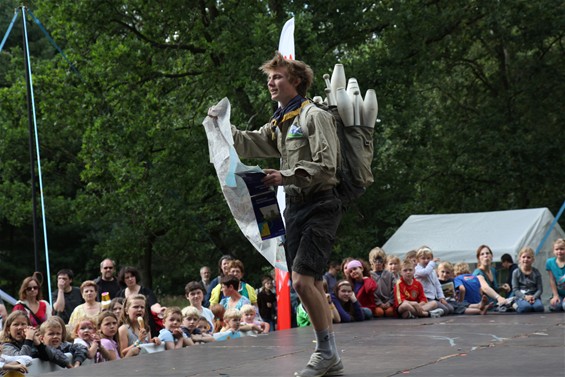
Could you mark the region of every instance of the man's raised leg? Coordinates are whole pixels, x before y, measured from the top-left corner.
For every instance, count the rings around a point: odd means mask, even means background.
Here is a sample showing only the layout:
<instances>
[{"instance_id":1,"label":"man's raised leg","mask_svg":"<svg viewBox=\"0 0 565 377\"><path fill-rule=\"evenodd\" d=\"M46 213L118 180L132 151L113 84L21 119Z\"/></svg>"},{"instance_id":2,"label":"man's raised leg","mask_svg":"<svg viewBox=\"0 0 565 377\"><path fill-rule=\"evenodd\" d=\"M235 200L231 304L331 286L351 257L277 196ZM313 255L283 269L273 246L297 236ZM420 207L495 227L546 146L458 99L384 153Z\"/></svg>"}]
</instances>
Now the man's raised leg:
<instances>
[{"instance_id":1,"label":"man's raised leg","mask_svg":"<svg viewBox=\"0 0 565 377\"><path fill-rule=\"evenodd\" d=\"M332 338L333 329L331 319L331 314L327 300L321 282L316 282L314 277L308 276L292 272L293 286L299 296L302 303L309 315L315 334L317 343L315 351L312 355L308 364L305 369L295 374L296 376L307 377L317 377L341 374L343 367Z\"/></svg>"}]
</instances>

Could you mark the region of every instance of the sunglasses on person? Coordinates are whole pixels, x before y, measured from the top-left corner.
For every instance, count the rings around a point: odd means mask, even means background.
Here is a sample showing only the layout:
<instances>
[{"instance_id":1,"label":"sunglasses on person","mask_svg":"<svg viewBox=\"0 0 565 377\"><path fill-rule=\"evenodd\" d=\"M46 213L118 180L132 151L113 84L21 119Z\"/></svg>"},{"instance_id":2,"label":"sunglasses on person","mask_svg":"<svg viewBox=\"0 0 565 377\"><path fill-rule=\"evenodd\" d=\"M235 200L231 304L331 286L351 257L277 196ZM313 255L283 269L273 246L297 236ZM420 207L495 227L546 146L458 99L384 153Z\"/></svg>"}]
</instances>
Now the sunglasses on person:
<instances>
[{"instance_id":1,"label":"sunglasses on person","mask_svg":"<svg viewBox=\"0 0 565 377\"><path fill-rule=\"evenodd\" d=\"M37 286L28 286L26 289L26 291L39 290L39 287Z\"/></svg>"}]
</instances>

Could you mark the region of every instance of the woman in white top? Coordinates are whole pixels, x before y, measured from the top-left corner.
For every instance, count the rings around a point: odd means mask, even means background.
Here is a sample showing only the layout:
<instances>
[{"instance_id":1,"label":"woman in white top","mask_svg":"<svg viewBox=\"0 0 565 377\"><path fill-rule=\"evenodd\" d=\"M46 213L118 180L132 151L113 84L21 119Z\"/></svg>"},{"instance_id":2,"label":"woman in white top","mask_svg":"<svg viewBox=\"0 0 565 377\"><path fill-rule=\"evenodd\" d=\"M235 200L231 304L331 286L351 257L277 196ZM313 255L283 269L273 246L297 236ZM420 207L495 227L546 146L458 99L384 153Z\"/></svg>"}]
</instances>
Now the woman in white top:
<instances>
[{"instance_id":1,"label":"woman in white top","mask_svg":"<svg viewBox=\"0 0 565 377\"><path fill-rule=\"evenodd\" d=\"M95 318L101 311L101 303L97 301L98 293L98 287L96 283L91 280L87 280L82 283L80 287L81 294L85 302L75 308L71 314L68 324L72 327L76 324L79 319L86 317Z\"/></svg>"}]
</instances>

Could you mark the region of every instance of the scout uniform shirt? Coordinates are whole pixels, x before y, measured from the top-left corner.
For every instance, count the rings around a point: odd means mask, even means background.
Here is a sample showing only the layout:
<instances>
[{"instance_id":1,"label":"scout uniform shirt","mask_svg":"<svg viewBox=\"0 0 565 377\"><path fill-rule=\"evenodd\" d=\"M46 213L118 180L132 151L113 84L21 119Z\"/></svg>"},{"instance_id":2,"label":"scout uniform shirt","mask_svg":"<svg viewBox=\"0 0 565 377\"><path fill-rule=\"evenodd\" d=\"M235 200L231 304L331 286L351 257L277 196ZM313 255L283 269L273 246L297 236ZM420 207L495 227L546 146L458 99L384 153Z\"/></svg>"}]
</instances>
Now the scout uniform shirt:
<instances>
[{"instance_id":1,"label":"scout uniform shirt","mask_svg":"<svg viewBox=\"0 0 565 377\"><path fill-rule=\"evenodd\" d=\"M304 135L300 124L298 123L300 115L284 121L274 128L269 122L256 131L241 131L232 125L232 132L234 139L234 147L240 156L248 158L269 158L274 157L281 158L281 173L286 194L290 196L309 195L316 192L333 189L338 182L336 175L339 145L335 122L331 114L321 109L314 108L306 115L306 126L308 130L308 136ZM309 177L301 177L294 174L298 168L308 172ZM310 103L307 100L304 104Z\"/></svg>"}]
</instances>

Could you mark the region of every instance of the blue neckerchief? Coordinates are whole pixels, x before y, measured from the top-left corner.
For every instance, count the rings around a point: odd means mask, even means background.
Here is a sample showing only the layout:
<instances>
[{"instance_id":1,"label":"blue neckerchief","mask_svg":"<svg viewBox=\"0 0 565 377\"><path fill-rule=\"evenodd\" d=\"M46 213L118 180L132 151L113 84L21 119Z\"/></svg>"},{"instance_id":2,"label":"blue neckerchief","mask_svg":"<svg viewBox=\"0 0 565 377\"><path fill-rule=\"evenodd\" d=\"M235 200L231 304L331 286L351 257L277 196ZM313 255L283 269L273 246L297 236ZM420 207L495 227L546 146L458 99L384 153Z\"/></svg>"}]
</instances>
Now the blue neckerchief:
<instances>
[{"instance_id":1,"label":"blue neckerchief","mask_svg":"<svg viewBox=\"0 0 565 377\"><path fill-rule=\"evenodd\" d=\"M305 98L299 95L298 95L291 99L285 107L279 107L275 112L272 117L271 121L271 125L273 136L273 141L276 137L276 127L277 127L284 122L295 117L300 114L302 107L310 102Z\"/></svg>"}]
</instances>

